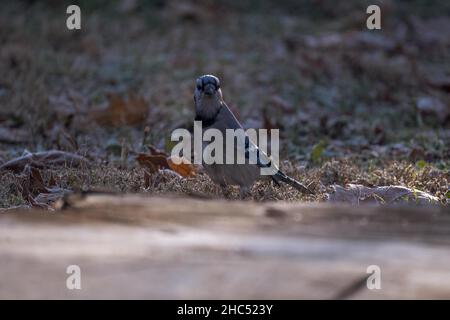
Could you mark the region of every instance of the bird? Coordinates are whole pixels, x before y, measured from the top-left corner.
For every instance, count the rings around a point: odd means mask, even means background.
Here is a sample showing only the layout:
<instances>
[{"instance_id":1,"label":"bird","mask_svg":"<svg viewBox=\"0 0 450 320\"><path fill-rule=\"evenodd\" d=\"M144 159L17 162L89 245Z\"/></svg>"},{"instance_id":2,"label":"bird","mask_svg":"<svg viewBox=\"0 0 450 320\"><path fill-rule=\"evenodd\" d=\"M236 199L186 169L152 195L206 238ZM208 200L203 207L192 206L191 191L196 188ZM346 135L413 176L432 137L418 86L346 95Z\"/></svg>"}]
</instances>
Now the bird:
<instances>
[{"instance_id":1,"label":"bird","mask_svg":"<svg viewBox=\"0 0 450 320\"><path fill-rule=\"evenodd\" d=\"M247 161L253 155L256 159L256 163L247 162L243 164L234 163L230 164L225 162L219 163L208 164L203 161L202 165L206 173L214 183L218 184L226 196L228 185L239 185L240 198L245 198L251 196L250 188L256 181L267 177L267 175L261 175L261 169L267 167L272 166L274 173L269 176L279 187L281 182L288 184L303 193L314 194L311 190L296 180L288 176L280 170L262 150L244 133L245 137L245 144L235 144L235 148L244 148L244 153ZM195 121L201 121L203 133L209 129L218 129L225 137L227 129L243 129L242 125L224 101L219 78L213 75L208 74L200 76L196 80L194 94L195 116ZM207 145L203 142L203 148ZM238 152L235 150L234 155Z\"/></svg>"}]
</instances>

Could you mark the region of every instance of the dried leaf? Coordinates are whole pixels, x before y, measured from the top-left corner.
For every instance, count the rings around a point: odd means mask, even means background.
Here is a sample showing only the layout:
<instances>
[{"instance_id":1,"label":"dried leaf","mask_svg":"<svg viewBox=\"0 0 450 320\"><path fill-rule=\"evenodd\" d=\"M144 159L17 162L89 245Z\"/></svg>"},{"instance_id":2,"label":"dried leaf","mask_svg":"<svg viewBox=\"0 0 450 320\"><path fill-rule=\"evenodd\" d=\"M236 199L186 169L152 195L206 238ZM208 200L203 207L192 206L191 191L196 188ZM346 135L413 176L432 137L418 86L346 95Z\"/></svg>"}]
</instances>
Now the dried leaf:
<instances>
[{"instance_id":1,"label":"dried leaf","mask_svg":"<svg viewBox=\"0 0 450 320\"><path fill-rule=\"evenodd\" d=\"M44 193L48 191L45 185L42 177L39 170L28 165L27 164L23 172L25 176L24 180L20 183L21 192L24 199L27 199L29 196L38 194L42 192Z\"/></svg>"},{"instance_id":2,"label":"dried leaf","mask_svg":"<svg viewBox=\"0 0 450 320\"><path fill-rule=\"evenodd\" d=\"M26 165L37 168L46 168L55 166L59 166L78 167L84 165L88 165L89 161L85 157L75 154L67 152L55 150L50 150L52 151L47 151L35 153L30 153L27 151L20 157L11 160L5 163L0 166L0 170L9 170L13 171L18 172L22 171Z\"/></svg>"},{"instance_id":3,"label":"dried leaf","mask_svg":"<svg viewBox=\"0 0 450 320\"><path fill-rule=\"evenodd\" d=\"M162 155L150 155L142 153L139 153L136 155L136 159L140 166L141 166L149 170L150 173L154 173L160 169L170 169L168 162L166 157Z\"/></svg>"},{"instance_id":4,"label":"dried leaf","mask_svg":"<svg viewBox=\"0 0 450 320\"><path fill-rule=\"evenodd\" d=\"M173 156L167 159L170 169L171 169L177 173L184 177L187 177L192 176L196 174L196 168L193 164L189 163L185 159L181 159L178 157ZM181 164L176 164L175 162L179 163Z\"/></svg>"},{"instance_id":5,"label":"dried leaf","mask_svg":"<svg viewBox=\"0 0 450 320\"><path fill-rule=\"evenodd\" d=\"M129 95L127 101L118 95L114 94L110 94L108 98L109 99L109 103L106 109L93 111L92 115L93 119L99 124L103 126L109 126L116 127L126 125L135 125L142 124L147 119L148 113L148 109L146 101L141 97L131 94Z\"/></svg>"},{"instance_id":6,"label":"dried leaf","mask_svg":"<svg viewBox=\"0 0 450 320\"><path fill-rule=\"evenodd\" d=\"M427 79L430 86L440 89L448 93L449 91L450 93L450 76L446 75L436 75L432 74L434 75L432 76Z\"/></svg>"},{"instance_id":7,"label":"dried leaf","mask_svg":"<svg viewBox=\"0 0 450 320\"><path fill-rule=\"evenodd\" d=\"M334 192L328 195L328 201L333 202L342 202L351 203L352 205L367 204L402 204L425 205L439 204L439 199L425 192L401 186L384 186L371 188L360 185L348 184L345 188L338 185L332 185Z\"/></svg>"},{"instance_id":8,"label":"dried leaf","mask_svg":"<svg viewBox=\"0 0 450 320\"><path fill-rule=\"evenodd\" d=\"M31 207L46 209L48 210L53 209L53 204L62 197L66 194L71 192L70 190L57 187L53 177L50 178L49 184L48 188L45 184L39 169L27 165L24 170L24 177L19 186L23 198L29 203ZM51 186L49 185L53 182L55 185Z\"/></svg>"}]
</instances>

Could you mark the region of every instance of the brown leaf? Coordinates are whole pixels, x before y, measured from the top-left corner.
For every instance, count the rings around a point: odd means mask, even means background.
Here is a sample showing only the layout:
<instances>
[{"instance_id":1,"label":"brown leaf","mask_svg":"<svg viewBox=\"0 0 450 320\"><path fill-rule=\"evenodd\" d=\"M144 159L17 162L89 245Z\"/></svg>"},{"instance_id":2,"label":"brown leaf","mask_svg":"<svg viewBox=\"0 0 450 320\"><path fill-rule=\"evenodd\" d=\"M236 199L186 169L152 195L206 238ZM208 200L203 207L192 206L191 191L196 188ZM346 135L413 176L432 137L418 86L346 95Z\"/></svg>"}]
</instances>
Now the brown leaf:
<instances>
[{"instance_id":1,"label":"brown leaf","mask_svg":"<svg viewBox=\"0 0 450 320\"><path fill-rule=\"evenodd\" d=\"M170 169L168 162L166 157L162 155L150 155L142 153L139 153L136 155L136 159L140 166L141 166L149 170L150 173L154 173L160 169Z\"/></svg>"},{"instance_id":2,"label":"brown leaf","mask_svg":"<svg viewBox=\"0 0 450 320\"><path fill-rule=\"evenodd\" d=\"M29 203L31 207L46 209L53 209L52 205L66 194L71 192L70 190L57 187L53 177L50 178L49 184L48 188L45 184L39 169L27 165L23 172L25 176L23 178L19 186L23 198ZM50 186L50 183L55 183L55 186Z\"/></svg>"},{"instance_id":3,"label":"brown leaf","mask_svg":"<svg viewBox=\"0 0 450 320\"><path fill-rule=\"evenodd\" d=\"M367 204L399 204L426 205L439 204L439 199L425 192L401 186L384 186L371 188L360 185L348 184L345 188L341 186L337 185L332 186L334 192L328 195L328 202L342 202L351 203L352 205Z\"/></svg>"},{"instance_id":4,"label":"brown leaf","mask_svg":"<svg viewBox=\"0 0 450 320\"><path fill-rule=\"evenodd\" d=\"M172 170L184 177L187 177L192 176L196 174L196 168L193 164L189 163L183 159L174 156L167 159L168 164L171 170ZM180 164L176 164L175 162L181 162Z\"/></svg>"},{"instance_id":5,"label":"brown leaf","mask_svg":"<svg viewBox=\"0 0 450 320\"><path fill-rule=\"evenodd\" d=\"M26 165L37 168L44 168L56 166L61 166L78 167L84 165L88 165L89 161L85 157L75 154L67 152L55 150L33 153L25 152L22 156L11 160L5 163L0 166L0 170L9 170L17 172L22 171Z\"/></svg>"},{"instance_id":6,"label":"brown leaf","mask_svg":"<svg viewBox=\"0 0 450 320\"><path fill-rule=\"evenodd\" d=\"M48 192L47 188L46 188L42 177L39 170L28 165L27 164L23 172L25 177L21 184L20 184L22 196L26 200L29 196L38 194L43 192L44 193Z\"/></svg>"},{"instance_id":7,"label":"brown leaf","mask_svg":"<svg viewBox=\"0 0 450 320\"><path fill-rule=\"evenodd\" d=\"M126 125L135 125L142 124L147 119L148 113L148 109L146 101L141 97L131 94L129 95L127 101L118 95L114 94L110 94L108 98L109 102L107 108L102 110L95 110L92 114L93 119L99 124L103 126L109 126L116 127Z\"/></svg>"}]
</instances>

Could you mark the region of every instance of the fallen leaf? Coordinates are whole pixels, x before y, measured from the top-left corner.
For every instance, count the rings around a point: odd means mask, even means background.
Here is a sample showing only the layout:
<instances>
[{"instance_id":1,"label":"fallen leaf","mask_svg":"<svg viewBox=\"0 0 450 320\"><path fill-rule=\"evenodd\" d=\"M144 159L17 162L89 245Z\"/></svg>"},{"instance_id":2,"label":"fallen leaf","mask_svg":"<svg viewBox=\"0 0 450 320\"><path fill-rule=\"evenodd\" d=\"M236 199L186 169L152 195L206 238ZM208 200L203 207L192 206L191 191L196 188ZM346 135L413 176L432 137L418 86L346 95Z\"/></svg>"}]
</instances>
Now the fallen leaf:
<instances>
[{"instance_id":1,"label":"fallen leaf","mask_svg":"<svg viewBox=\"0 0 450 320\"><path fill-rule=\"evenodd\" d=\"M46 188L42 177L39 170L28 165L27 165L23 172L25 176L24 180L22 181L20 185L23 198L26 199L31 195L35 195L40 193L44 193L48 192L47 188Z\"/></svg>"},{"instance_id":2,"label":"fallen leaf","mask_svg":"<svg viewBox=\"0 0 450 320\"><path fill-rule=\"evenodd\" d=\"M171 170L172 170L184 177L187 177L192 176L196 174L196 168L193 164L189 163L183 159L178 158L180 157L172 156L167 159L168 164ZM174 163L179 161L179 164Z\"/></svg>"},{"instance_id":3,"label":"fallen leaf","mask_svg":"<svg viewBox=\"0 0 450 320\"><path fill-rule=\"evenodd\" d=\"M383 186L371 188L360 185L348 184L345 188L338 185L332 185L333 192L328 195L328 202L340 202L351 203L352 205L367 204L403 204L426 205L439 204L439 199L425 192L414 189L412 189L402 186Z\"/></svg>"},{"instance_id":4,"label":"fallen leaf","mask_svg":"<svg viewBox=\"0 0 450 320\"><path fill-rule=\"evenodd\" d=\"M31 153L26 150L22 156L8 161L0 166L0 170L9 170L13 171L18 172L22 171L26 165L37 168L46 168L55 166L59 166L78 167L89 164L89 160L82 156L72 153L62 151L54 150L41 152Z\"/></svg>"},{"instance_id":5,"label":"fallen leaf","mask_svg":"<svg viewBox=\"0 0 450 320\"><path fill-rule=\"evenodd\" d=\"M136 155L136 159L140 166L141 166L149 170L150 174L156 172L160 169L170 169L168 162L166 157L162 155L150 155L143 153L139 153Z\"/></svg>"},{"instance_id":6,"label":"fallen leaf","mask_svg":"<svg viewBox=\"0 0 450 320\"><path fill-rule=\"evenodd\" d=\"M126 125L135 125L142 124L147 119L148 113L148 109L146 101L141 97L131 94L129 95L127 101L120 96L115 94L110 94L108 97L108 105L105 109L92 111L92 118L99 124L103 126L109 126L116 127Z\"/></svg>"},{"instance_id":7,"label":"fallen leaf","mask_svg":"<svg viewBox=\"0 0 450 320\"><path fill-rule=\"evenodd\" d=\"M141 166L149 170L144 177L145 186L149 184L149 180L148 173L153 173L160 170L168 169L178 174L183 177L191 176L196 174L197 170L195 166L182 159L178 157L173 157L169 156L166 152L162 151L151 145L147 145L148 148L151 154L139 153L136 155L136 159L140 166ZM182 162L179 164L175 163Z\"/></svg>"},{"instance_id":8,"label":"fallen leaf","mask_svg":"<svg viewBox=\"0 0 450 320\"><path fill-rule=\"evenodd\" d=\"M29 203L31 207L40 208L49 210L53 209L52 205L66 194L71 192L71 190L61 188L57 186L55 181L53 177L51 177L49 182L49 186L46 186L43 179L39 169L27 165L24 170L22 180L19 184L19 188L21 192L23 198Z\"/></svg>"}]
</instances>

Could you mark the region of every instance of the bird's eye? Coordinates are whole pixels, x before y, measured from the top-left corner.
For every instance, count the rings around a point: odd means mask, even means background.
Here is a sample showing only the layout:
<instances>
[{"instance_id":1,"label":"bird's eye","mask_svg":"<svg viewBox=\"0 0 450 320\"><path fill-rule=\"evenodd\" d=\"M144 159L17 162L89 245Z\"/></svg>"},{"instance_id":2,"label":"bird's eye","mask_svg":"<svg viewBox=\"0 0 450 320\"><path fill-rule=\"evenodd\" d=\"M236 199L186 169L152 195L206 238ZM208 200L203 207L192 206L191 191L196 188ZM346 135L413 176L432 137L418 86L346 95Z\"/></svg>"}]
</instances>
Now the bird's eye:
<instances>
[{"instance_id":1,"label":"bird's eye","mask_svg":"<svg viewBox=\"0 0 450 320\"><path fill-rule=\"evenodd\" d=\"M202 83L201 79L197 79L196 83L196 87L198 90L202 90Z\"/></svg>"}]
</instances>

